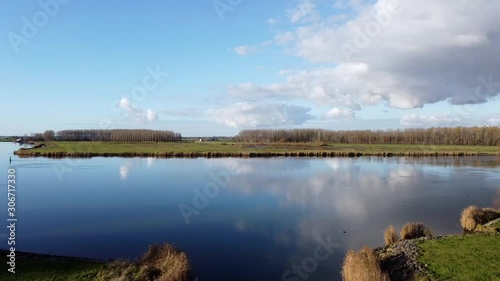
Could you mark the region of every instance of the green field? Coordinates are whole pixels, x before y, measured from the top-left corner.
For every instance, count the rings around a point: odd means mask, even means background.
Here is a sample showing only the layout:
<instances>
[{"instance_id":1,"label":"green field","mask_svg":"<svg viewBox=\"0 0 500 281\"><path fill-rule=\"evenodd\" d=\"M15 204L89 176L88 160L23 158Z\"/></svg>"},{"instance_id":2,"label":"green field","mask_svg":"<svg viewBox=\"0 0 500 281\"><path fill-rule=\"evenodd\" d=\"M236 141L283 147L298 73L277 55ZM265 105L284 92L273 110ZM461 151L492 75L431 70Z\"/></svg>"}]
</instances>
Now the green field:
<instances>
[{"instance_id":1,"label":"green field","mask_svg":"<svg viewBox=\"0 0 500 281\"><path fill-rule=\"evenodd\" d=\"M476 234L463 236L452 236L436 240L427 240L420 243L422 250L421 262L428 265L427 267L434 276L436 280L454 280L459 281L482 280L487 281L500 280L500 235Z\"/></svg>"},{"instance_id":2,"label":"green field","mask_svg":"<svg viewBox=\"0 0 500 281\"><path fill-rule=\"evenodd\" d=\"M233 157L260 156L264 157L269 156L355 156L347 154L368 155L377 155L381 156L385 154L402 155L415 155L419 156L428 155L496 155L500 153L500 147L488 146L444 146L422 145L364 144L335 144L301 143L268 144L252 143L220 142L195 142L183 141L181 142L136 142L132 143L122 142L47 142L47 147L27 150L21 150L16 153L21 156L75 156L147 156L180 157L228 156Z\"/></svg>"},{"instance_id":3,"label":"green field","mask_svg":"<svg viewBox=\"0 0 500 281\"><path fill-rule=\"evenodd\" d=\"M4 264L2 272L0 275L6 278L0 280L25 281L81 281L94 280L98 273L99 272L106 267L106 262L100 262L75 258L71 258L43 255L37 255L22 253L17 253L15 270L16 274L8 273L7 271L8 265ZM0 251L0 253L4 258L7 254L7 251Z\"/></svg>"}]
</instances>

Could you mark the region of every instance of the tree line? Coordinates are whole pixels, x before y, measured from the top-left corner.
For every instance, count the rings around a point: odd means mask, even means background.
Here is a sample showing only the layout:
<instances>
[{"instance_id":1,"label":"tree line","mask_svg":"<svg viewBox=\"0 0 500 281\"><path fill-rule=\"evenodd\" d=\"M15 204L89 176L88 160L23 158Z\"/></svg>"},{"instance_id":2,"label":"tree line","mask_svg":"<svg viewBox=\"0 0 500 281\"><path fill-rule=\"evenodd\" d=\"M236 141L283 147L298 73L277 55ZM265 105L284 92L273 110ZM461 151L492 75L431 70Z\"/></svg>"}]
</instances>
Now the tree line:
<instances>
[{"instance_id":1,"label":"tree line","mask_svg":"<svg viewBox=\"0 0 500 281\"><path fill-rule=\"evenodd\" d=\"M60 141L115 141L138 142L168 142L179 141L183 138L180 133L176 133L172 131L135 129L97 130L88 129L86 130L64 130L56 132L48 130L43 133L39 133L33 134L32 139L36 141L51 141L55 140Z\"/></svg>"},{"instance_id":2,"label":"tree line","mask_svg":"<svg viewBox=\"0 0 500 281\"><path fill-rule=\"evenodd\" d=\"M338 131L319 129L280 129L274 130L270 129L264 130L260 129L250 130L243 130L235 137L235 141L244 142L277 143L298 143L317 142L347 144L409 144L432 145L471 145L500 146L500 127L439 127L441 128L390 130L342 130Z\"/></svg>"}]
</instances>

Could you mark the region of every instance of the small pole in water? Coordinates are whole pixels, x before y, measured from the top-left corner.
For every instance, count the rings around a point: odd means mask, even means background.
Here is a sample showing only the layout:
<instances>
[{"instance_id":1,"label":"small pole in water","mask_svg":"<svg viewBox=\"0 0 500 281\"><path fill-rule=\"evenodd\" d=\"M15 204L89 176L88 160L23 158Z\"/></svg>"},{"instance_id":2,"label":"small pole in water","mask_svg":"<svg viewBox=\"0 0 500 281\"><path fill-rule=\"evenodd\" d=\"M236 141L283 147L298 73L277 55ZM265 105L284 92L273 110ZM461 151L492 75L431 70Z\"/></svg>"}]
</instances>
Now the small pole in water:
<instances>
[{"instance_id":1,"label":"small pole in water","mask_svg":"<svg viewBox=\"0 0 500 281\"><path fill-rule=\"evenodd\" d=\"M11 163L11 160L12 162L10 155L9 157L9 163Z\"/></svg>"}]
</instances>

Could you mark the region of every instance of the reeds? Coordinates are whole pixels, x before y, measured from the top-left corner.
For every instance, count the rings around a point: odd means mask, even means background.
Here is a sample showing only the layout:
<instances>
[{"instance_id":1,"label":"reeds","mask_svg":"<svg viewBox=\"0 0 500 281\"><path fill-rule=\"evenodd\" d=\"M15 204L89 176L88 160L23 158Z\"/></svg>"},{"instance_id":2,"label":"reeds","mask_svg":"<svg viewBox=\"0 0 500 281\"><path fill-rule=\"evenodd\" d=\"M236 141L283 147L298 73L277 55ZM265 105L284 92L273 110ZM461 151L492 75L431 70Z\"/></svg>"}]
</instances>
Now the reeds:
<instances>
[{"instance_id":1,"label":"reeds","mask_svg":"<svg viewBox=\"0 0 500 281\"><path fill-rule=\"evenodd\" d=\"M400 233L401 239L415 239L423 237L432 237L432 230L424 225L423 223L419 222L415 222L411 223L408 223L403 226Z\"/></svg>"},{"instance_id":2,"label":"reeds","mask_svg":"<svg viewBox=\"0 0 500 281\"><path fill-rule=\"evenodd\" d=\"M342 268L341 274L344 281L390 281L387 273L383 272L380 267L380 262L374 250L370 248L365 246L358 252L353 251L351 250L347 252L343 263Z\"/></svg>"},{"instance_id":3,"label":"reeds","mask_svg":"<svg viewBox=\"0 0 500 281\"><path fill-rule=\"evenodd\" d=\"M467 231L472 231L479 230L478 227L490 221L500 218L500 211L496 210L492 208L485 208L481 209L476 206L469 206L463 210L460 218L460 222L463 229Z\"/></svg>"},{"instance_id":4,"label":"reeds","mask_svg":"<svg viewBox=\"0 0 500 281\"><path fill-rule=\"evenodd\" d=\"M391 225L385 230L384 235L384 240L386 245L389 246L397 242L399 239L397 232L394 226L392 225Z\"/></svg>"},{"instance_id":5,"label":"reeds","mask_svg":"<svg viewBox=\"0 0 500 281\"><path fill-rule=\"evenodd\" d=\"M186 281L191 280L191 269L189 261L185 253L168 244L161 245L152 245L140 260L132 262L121 260L116 260L108 264L108 267L99 273L96 280L101 281L115 280L118 281L147 281L151 280L160 281Z\"/></svg>"}]
</instances>

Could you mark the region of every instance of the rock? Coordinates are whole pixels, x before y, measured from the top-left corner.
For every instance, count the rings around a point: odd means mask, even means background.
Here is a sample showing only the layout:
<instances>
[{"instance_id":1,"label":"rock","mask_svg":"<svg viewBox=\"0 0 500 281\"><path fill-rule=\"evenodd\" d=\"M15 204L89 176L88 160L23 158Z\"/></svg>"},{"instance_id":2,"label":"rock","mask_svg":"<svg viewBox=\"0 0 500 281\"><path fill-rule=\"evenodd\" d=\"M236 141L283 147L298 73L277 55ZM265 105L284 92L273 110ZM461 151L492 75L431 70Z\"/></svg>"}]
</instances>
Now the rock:
<instances>
[{"instance_id":1,"label":"rock","mask_svg":"<svg viewBox=\"0 0 500 281\"><path fill-rule=\"evenodd\" d=\"M391 246L387 246L377 249L377 252L381 261L381 268L389 274L391 280L411 280L416 273L426 273L425 265L421 264L418 260L421 250L417 244L418 239L414 240L404 240L397 242ZM421 241L425 239L420 239Z\"/></svg>"}]
</instances>

